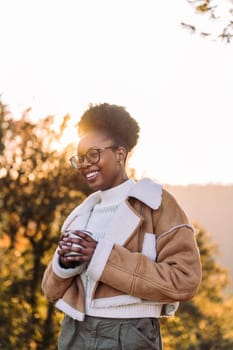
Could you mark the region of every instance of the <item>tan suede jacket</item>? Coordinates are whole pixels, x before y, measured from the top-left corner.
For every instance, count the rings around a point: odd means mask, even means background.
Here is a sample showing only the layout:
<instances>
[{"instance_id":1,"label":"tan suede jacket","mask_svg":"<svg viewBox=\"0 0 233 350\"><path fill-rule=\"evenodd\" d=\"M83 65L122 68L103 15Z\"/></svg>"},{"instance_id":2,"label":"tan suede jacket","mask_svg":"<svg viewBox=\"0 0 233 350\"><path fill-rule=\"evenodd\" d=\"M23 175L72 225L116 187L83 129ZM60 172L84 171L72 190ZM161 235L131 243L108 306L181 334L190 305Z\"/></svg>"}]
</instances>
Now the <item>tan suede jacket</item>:
<instances>
[{"instance_id":1,"label":"tan suede jacket","mask_svg":"<svg viewBox=\"0 0 233 350\"><path fill-rule=\"evenodd\" d=\"M159 314L154 317L158 317L164 314L170 314L169 305L177 302L191 299L196 293L201 280L201 268L200 257L193 228L190 224L187 217L172 195L150 179L143 179L135 184L126 201L121 204L108 228L107 238L98 242L96 250L88 267L69 269L71 274L67 277L67 270L64 274L57 267L55 256L44 273L42 284L42 289L47 299L51 302L55 302L58 308L76 319L83 320L85 315L85 293L80 274L84 268L88 268L86 272L96 283L92 295L92 300L97 303L109 301L108 306L115 305L114 300L121 300L127 304L127 297L142 301L149 301L161 306ZM72 212L63 225L63 229L68 228L73 219L80 216L80 221L95 203L97 194L94 193ZM154 238L152 247L155 252L155 261L142 252L144 239L146 235Z\"/></svg>"}]
</instances>

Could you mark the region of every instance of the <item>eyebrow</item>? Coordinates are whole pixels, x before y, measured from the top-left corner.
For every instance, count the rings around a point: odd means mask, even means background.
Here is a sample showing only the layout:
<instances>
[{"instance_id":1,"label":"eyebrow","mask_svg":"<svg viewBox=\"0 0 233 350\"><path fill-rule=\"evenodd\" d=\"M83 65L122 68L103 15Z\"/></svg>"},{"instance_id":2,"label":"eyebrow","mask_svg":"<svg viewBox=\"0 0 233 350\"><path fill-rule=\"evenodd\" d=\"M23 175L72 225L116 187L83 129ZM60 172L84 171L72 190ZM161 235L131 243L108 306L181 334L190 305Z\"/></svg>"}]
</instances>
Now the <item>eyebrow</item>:
<instances>
[{"instance_id":1,"label":"eyebrow","mask_svg":"<svg viewBox=\"0 0 233 350\"><path fill-rule=\"evenodd\" d=\"M82 152L79 153L78 151L78 154L86 154L88 151L93 150L97 150L102 148L100 147L95 146L88 148L86 152L82 153L84 152L80 153Z\"/></svg>"}]
</instances>

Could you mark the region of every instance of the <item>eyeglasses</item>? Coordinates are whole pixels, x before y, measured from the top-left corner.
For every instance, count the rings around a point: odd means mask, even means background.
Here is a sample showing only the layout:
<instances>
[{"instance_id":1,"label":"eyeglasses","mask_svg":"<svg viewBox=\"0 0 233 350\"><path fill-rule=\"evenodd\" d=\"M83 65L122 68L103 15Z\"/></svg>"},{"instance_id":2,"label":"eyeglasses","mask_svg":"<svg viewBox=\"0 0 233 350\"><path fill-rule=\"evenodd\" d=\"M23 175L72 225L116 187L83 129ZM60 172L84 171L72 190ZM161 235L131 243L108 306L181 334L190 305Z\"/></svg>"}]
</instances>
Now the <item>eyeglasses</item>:
<instances>
[{"instance_id":1,"label":"eyeglasses","mask_svg":"<svg viewBox=\"0 0 233 350\"><path fill-rule=\"evenodd\" d=\"M83 165L85 158L87 162L91 164L97 164L99 161L101 152L107 149L116 149L119 147L117 146L108 146L110 147L98 148L94 148L90 149L83 155L76 155L72 156L69 160L74 168L76 169L80 169Z\"/></svg>"}]
</instances>

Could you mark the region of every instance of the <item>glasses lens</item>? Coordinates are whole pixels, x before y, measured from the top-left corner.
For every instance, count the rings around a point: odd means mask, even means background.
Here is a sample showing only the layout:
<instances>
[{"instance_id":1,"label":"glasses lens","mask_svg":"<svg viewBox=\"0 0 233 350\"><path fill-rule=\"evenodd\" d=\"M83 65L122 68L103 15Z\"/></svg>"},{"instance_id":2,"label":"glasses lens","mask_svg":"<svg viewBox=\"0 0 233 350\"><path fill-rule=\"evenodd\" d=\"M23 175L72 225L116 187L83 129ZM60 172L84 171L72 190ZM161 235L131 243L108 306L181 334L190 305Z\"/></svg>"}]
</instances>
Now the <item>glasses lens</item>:
<instances>
[{"instance_id":1,"label":"glasses lens","mask_svg":"<svg viewBox=\"0 0 233 350\"><path fill-rule=\"evenodd\" d=\"M96 149L93 149L89 150L86 154L86 158L89 163L93 164L98 163L100 155L100 150Z\"/></svg>"},{"instance_id":2,"label":"glasses lens","mask_svg":"<svg viewBox=\"0 0 233 350\"><path fill-rule=\"evenodd\" d=\"M93 164L98 163L100 158L100 150L98 149L90 149L86 154L81 156L77 155L72 156L70 159L70 161L73 167L77 169L80 169L85 159L88 163Z\"/></svg>"},{"instance_id":3,"label":"glasses lens","mask_svg":"<svg viewBox=\"0 0 233 350\"><path fill-rule=\"evenodd\" d=\"M78 169L80 165L80 160L79 162L78 156L74 155L76 156L72 156L70 159L71 164L74 168Z\"/></svg>"}]
</instances>

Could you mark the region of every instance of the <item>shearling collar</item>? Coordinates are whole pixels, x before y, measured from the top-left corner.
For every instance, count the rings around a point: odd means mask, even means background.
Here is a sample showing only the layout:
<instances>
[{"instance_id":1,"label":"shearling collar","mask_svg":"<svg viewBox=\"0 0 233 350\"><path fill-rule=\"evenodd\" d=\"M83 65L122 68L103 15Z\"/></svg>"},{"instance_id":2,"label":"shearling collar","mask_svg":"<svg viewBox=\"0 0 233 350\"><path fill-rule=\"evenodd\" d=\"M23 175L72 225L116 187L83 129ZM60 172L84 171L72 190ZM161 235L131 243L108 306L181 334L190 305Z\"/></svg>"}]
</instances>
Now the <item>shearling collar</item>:
<instances>
[{"instance_id":1,"label":"shearling collar","mask_svg":"<svg viewBox=\"0 0 233 350\"><path fill-rule=\"evenodd\" d=\"M133 180L128 180L134 182L134 185L129 189L128 197L132 197L139 200L151 208L156 210L160 206L162 194L162 186L159 184L148 178L144 178L135 183ZM86 198L82 204L77 208L76 214L79 214L88 210L89 210L100 201L101 198L100 191L96 191Z\"/></svg>"},{"instance_id":2,"label":"shearling collar","mask_svg":"<svg viewBox=\"0 0 233 350\"><path fill-rule=\"evenodd\" d=\"M162 186L159 184L148 178L144 178L135 183L135 187L134 185L129 192L129 197L133 197L139 200L154 210L159 208L161 202L162 194Z\"/></svg>"},{"instance_id":3,"label":"shearling collar","mask_svg":"<svg viewBox=\"0 0 233 350\"><path fill-rule=\"evenodd\" d=\"M127 202L128 199L133 197L142 202L154 210L159 208L162 198L162 186L147 178L144 178L135 183L133 180L129 180L129 187L127 199L121 202L118 208L116 215L114 215L108 228L107 229L108 233L107 234L109 240L118 244L123 245L128 238L142 219L140 215L135 213ZM61 232L71 227L78 216L78 227L86 227L92 208L101 200L101 191L96 191L85 199L82 204L75 208L66 219L62 227ZM128 220L125 220L126 216Z\"/></svg>"}]
</instances>

